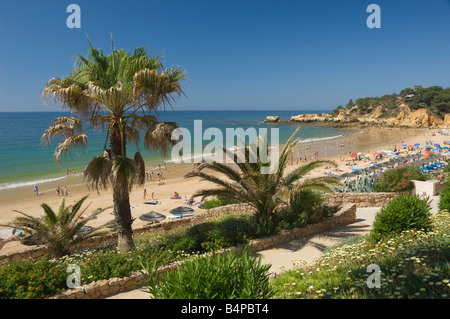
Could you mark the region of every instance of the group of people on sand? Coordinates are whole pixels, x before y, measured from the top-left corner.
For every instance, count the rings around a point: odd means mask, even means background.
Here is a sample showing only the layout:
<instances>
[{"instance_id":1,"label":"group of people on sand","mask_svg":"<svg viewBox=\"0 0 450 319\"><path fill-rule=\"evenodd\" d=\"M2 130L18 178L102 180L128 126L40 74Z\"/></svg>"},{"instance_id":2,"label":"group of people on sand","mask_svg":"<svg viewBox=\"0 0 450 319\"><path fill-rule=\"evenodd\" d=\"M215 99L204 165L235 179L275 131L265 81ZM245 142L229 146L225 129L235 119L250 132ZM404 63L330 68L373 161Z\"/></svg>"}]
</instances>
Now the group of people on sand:
<instances>
[{"instance_id":1,"label":"group of people on sand","mask_svg":"<svg viewBox=\"0 0 450 319\"><path fill-rule=\"evenodd\" d=\"M68 196L68 191L67 187L64 187L64 190L60 188L60 187L59 185L56 189L56 195L59 196Z\"/></svg>"}]
</instances>

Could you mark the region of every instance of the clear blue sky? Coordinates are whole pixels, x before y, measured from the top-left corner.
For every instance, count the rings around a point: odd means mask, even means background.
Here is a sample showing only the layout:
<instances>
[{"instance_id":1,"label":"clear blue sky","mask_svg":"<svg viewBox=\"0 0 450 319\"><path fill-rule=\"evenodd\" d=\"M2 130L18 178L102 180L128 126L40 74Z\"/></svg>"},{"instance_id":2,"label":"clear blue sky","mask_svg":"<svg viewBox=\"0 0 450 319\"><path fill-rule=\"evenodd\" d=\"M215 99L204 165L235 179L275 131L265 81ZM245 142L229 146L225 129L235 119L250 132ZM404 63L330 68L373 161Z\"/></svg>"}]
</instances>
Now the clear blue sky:
<instances>
[{"instance_id":1,"label":"clear blue sky","mask_svg":"<svg viewBox=\"0 0 450 319\"><path fill-rule=\"evenodd\" d=\"M450 87L450 0L307 0L278 1L252 0L173 0L87 1L77 0L27 1L16 0L0 2L0 111L32 111L59 110L57 107L45 107L39 94L51 76L64 77L71 71L74 53L86 54L88 46L86 34L94 45L110 53L110 32L114 35L115 47L133 51L136 46L146 46L151 54L163 53L166 67L178 65L186 69L189 79L183 87L188 97L180 99L175 105L176 110L200 109L327 110L361 97L390 94L415 85ZM70 29L66 26L67 6L73 2L81 7L81 29ZM366 7L373 2L381 7L381 29L368 29Z\"/></svg>"}]
</instances>

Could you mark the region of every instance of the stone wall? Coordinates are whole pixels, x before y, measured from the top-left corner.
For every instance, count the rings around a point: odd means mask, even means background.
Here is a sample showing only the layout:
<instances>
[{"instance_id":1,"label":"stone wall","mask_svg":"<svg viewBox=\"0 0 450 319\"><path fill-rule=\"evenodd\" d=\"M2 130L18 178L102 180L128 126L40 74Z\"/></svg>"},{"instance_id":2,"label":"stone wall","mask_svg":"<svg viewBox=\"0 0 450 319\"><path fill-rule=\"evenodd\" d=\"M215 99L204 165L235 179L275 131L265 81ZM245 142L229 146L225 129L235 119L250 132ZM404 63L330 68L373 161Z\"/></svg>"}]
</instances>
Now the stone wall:
<instances>
[{"instance_id":1,"label":"stone wall","mask_svg":"<svg viewBox=\"0 0 450 319\"><path fill-rule=\"evenodd\" d=\"M250 243L253 252L255 252L272 247L285 242L288 242L296 238L304 237L323 232L338 226L346 225L355 222L356 218L356 204L346 204L335 214L329 218L310 225L290 230L283 231L275 235L253 240ZM130 276L122 278L114 278L107 280L102 280L77 288L68 290L61 294L49 298L51 299L95 299L102 298L123 292L139 288L145 285L146 281L146 274L143 270L131 274ZM166 271L174 270L181 265L180 261L160 268L159 270L162 274ZM239 247L232 247L231 250L239 249ZM218 213L216 210L210 213L213 214ZM218 253L222 253L228 250L223 250ZM224 206L221 210L225 210Z\"/></svg>"},{"instance_id":2,"label":"stone wall","mask_svg":"<svg viewBox=\"0 0 450 319\"><path fill-rule=\"evenodd\" d=\"M389 201L398 196L398 193L387 193L375 192L373 193L337 193L330 195L325 195L325 204L332 206L337 205L344 205L349 203L356 204L357 207L381 207L386 206Z\"/></svg>"}]
</instances>

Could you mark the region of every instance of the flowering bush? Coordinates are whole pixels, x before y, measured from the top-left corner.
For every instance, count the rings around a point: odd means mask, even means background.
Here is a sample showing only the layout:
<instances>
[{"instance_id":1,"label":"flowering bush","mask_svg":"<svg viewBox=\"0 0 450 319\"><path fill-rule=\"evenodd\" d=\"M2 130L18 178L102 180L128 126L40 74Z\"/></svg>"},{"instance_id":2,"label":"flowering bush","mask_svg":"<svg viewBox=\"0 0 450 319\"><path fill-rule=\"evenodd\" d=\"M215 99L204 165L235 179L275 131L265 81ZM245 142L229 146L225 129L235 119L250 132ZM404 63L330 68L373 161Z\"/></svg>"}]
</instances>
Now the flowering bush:
<instances>
[{"instance_id":1,"label":"flowering bush","mask_svg":"<svg viewBox=\"0 0 450 319\"><path fill-rule=\"evenodd\" d=\"M57 263L52 262L46 257L36 261L29 259L5 263L0 269L0 299L38 299L48 295L56 294L62 291L67 277L66 268Z\"/></svg>"},{"instance_id":2,"label":"flowering bush","mask_svg":"<svg viewBox=\"0 0 450 319\"><path fill-rule=\"evenodd\" d=\"M411 180L418 180L423 181L428 179L427 175L421 172L421 170L416 166L405 166L389 170L384 173L381 179L380 179L375 183L374 188L376 192L402 192L411 190L414 188L414 184Z\"/></svg>"}]
</instances>

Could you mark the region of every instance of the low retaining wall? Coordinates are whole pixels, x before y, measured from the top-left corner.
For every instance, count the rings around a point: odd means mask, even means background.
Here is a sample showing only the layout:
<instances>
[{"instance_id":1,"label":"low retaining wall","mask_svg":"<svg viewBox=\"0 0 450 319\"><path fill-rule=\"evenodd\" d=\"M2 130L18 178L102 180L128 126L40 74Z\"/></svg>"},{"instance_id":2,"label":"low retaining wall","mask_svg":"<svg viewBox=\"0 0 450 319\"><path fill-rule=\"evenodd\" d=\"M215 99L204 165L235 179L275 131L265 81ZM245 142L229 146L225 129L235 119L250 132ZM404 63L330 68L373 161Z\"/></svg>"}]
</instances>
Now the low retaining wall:
<instances>
[{"instance_id":1,"label":"low retaining wall","mask_svg":"<svg viewBox=\"0 0 450 319\"><path fill-rule=\"evenodd\" d=\"M400 194L396 193L389 193L375 192L373 193L335 193L331 195L324 195L325 199L325 204L331 206L335 205L356 204L357 207L381 207L386 206L388 202Z\"/></svg>"},{"instance_id":2,"label":"low retaining wall","mask_svg":"<svg viewBox=\"0 0 450 319\"><path fill-rule=\"evenodd\" d=\"M323 232L336 227L346 225L355 222L356 218L356 204L346 204L335 214L329 218L310 225L290 230L283 231L275 235L253 240L250 243L253 252L255 252L272 247L285 242L288 242L296 238L304 237ZM101 280L84 286L69 290L63 293L49 298L50 299L95 299L102 298L142 287L146 284L146 277L142 272L138 271L127 277L119 278L114 278L107 280ZM164 273L166 271L174 270L183 263L177 262L160 268L160 272ZM220 213L217 211L212 211L211 214ZM218 211L226 210L224 206ZM233 214L233 208L228 213ZM239 249L239 247L234 247L230 249Z\"/></svg>"}]
</instances>

